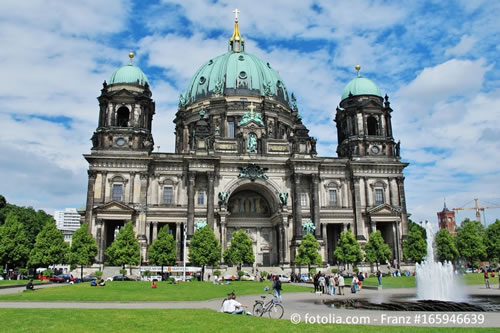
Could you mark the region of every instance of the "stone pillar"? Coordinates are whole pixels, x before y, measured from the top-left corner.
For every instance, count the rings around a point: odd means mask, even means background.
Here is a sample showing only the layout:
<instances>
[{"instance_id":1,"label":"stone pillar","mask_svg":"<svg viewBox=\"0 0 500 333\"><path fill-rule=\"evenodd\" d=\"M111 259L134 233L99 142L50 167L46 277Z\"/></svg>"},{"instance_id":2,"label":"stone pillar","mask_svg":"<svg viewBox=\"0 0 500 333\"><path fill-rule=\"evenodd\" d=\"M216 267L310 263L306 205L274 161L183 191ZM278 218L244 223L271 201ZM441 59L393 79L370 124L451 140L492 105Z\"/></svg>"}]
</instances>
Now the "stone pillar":
<instances>
[{"instance_id":1,"label":"stone pillar","mask_svg":"<svg viewBox=\"0 0 500 333\"><path fill-rule=\"evenodd\" d=\"M312 188L313 208L312 215L315 227L316 227L315 231L315 235L316 239L320 239L321 235L320 213L319 192L319 177L317 174L313 174L312 177Z\"/></svg>"},{"instance_id":2,"label":"stone pillar","mask_svg":"<svg viewBox=\"0 0 500 333\"><path fill-rule=\"evenodd\" d=\"M130 180L129 199L129 204L133 204L134 202L134 192L135 174L136 174L135 172L131 172L130 176Z\"/></svg>"},{"instance_id":3,"label":"stone pillar","mask_svg":"<svg viewBox=\"0 0 500 333\"><path fill-rule=\"evenodd\" d=\"M88 229L90 233L92 230L92 215L94 203L94 190L96 175L96 171L90 170L88 170L88 182L87 201L86 206L85 221L88 222Z\"/></svg>"},{"instance_id":4,"label":"stone pillar","mask_svg":"<svg viewBox=\"0 0 500 333\"><path fill-rule=\"evenodd\" d=\"M401 209L402 237L402 238L406 238L408 235L408 219L407 214L405 197L404 182L405 177L398 177L397 180L399 196L399 200Z\"/></svg>"},{"instance_id":5,"label":"stone pillar","mask_svg":"<svg viewBox=\"0 0 500 333\"><path fill-rule=\"evenodd\" d=\"M189 172L188 175L188 204L187 225L187 231L188 239L189 239L193 236L194 232L194 193L195 175L197 175L193 172Z\"/></svg>"},{"instance_id":6,"label":"stone pillar","mask_svg":"<svg viewBox=\"0 0 500 333\"><path fill-rule=\"evenodd\" d=\"M354 185L354 208L355 212L354 231L357 240L366 240L365 236L363 234L363 223L361 205L360 179L359 177L354 177L353 181Z\"/></svg>"},{"instance_id":7,"label":"stone pillar","mask_svg":"<svg viewBox=\"0 0 500 333\"><path fill-rule=\"evenodd\" d=\"M208 180L207 201L207 222L209 227L213 230L214 230L214 199L215 201L214 194L214 179L215 175L214 172L208 172L207 175Z\"/></svg>"},{"instance_id":8,"label":"stone pillar","mask_svg":"<svg viewBox=\"0 0 500 333\"><path fill-rule=\"evenodd\" d=\"M103 223L101 219L97 219L95 220L96 228L96 242L98 247L98 251L96 259L97 264L98 263L103 263L104 253L103 238L105 238L105 235L103 235Z\"/></svg>"},{"instance_id":9,"label":"stone pillar","mask_svg":"<svg viewBox=\"0 0 500 333\"><path fill-rule=\"evenodd\" d=\"M294 220L294 239L302 239L303 232L302 228L302 209L300 199L300 195L299 191L298 186L300 182L301 175L295 173L293 176L294 183L293 186L293 198Z\"/></svg>"},{"instance_id":10,"label":"stone pillar","mask_svg":"<svg viewBox=\"0 0 500 333\"><path fill-rule=\"evenodd\" d=\"M227 248L227 230L226 217L226 213L225 211L221 211L220 213L221 233L221 237L220 239L222 247L223 253Z\"/></svg>"},{"instance_id":11,"label":"stone pillar","mask_svg":"<svg viewBox=\"0 0 500 333\"><path fill-rule=\"evenodd\" d=\"M150 245L152 243L151 238L151 222L147 221L146 222L146 234L147 244Z\"/></svg>"},{"instance_id":12,"label":"stone pillar","mask_svg":"<svg viewBox=\"0 0 500 333\"><path fill-rule=\"evenodd\" d=\"M101 175L101 197L102 203L105 203L105 193L107 176L107 172L105 171L103 171Z\"/></svg>"},{"instance_id":13,"label":"stone pillar","mask_svg":"<svg viewBox=\"0 0 500 333\"><path fill-rule=\"evenodd\" d=\"M320 226L322 226L322 237L324 245L324 262L328 263L328 253L329 249L328 246L327 229L327 225L328 224L324 223Z\"/></svg>"},{"instance_id":14,"label":"stone pillar","mask_svg":"<svg viewBox=\"0 0 500 333\"><path fill-rule=\"evenodd\" d=\"M181 249L182 241L182 234L181 230L182 228L182 224L178 222L176 222L176 245L177 261L182 261L181 255L182 247Z\"/></svg>"},{"instance_id":15,"label":"stone pillar","mask_svg":"<svg viewBox=\"0 0 500 333\"><path fill-rule=\"evenodd\" d=\"M255 253L254 251L255 261L257 264L260 260L260 262L263 263L263 255L261 251L261 238L260 240L261 234L261 228L259 227L257 228L255 228L256 237L255 246ZM270 265L272 260L271 256L271 252L270 254ZM270 240L272 240L272 232L270 235Z\"/></svg>"},{"instance_id":16,"label":"stone pillar","mask_svg":"<svg viewBox=\"0 0 500 333\"><path fill-rule=\"evenodd\" d=\"M153 226L153 232L152 239L153 243L157 238L158 230L158 222L152 222Z\"/></svg>"},{"instance_id":17,"label":"stone pillar","mask_svg":"<svg viewBox=\"0 0 500 333\"><path fill-rule=\"evenodd\" d=\"M376 222L374 221L370 221L370 233L372 233L376 231Z\"/></svg>"},{"instance_id":18,"label":"stone pillar","mask_svg":"<svg viewBox=\"0 0 500 333\"><path fill-rule=\"evenodd\" d=\"M396 236L396 245L395 243L396 249L396 257L398 268L399 270L401 266L401 248L400 229L400 222L398 221L395 222Z\"/></svg>"}]
</instances>

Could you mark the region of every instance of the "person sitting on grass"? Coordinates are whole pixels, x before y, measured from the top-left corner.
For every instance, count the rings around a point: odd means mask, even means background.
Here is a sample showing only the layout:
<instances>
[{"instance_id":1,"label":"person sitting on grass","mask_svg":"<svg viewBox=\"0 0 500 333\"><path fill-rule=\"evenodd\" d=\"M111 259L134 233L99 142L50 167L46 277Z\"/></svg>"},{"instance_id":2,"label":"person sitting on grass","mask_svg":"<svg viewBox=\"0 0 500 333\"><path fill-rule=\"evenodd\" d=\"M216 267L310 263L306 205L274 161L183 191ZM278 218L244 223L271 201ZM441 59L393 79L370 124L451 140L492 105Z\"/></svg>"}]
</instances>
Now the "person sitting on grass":
<instances>
[{"instance_id":1,"label":"person sitting on grass","mask_svg":"<svg viewBox=\"0 0 500 333\"><path fill-rule=\"evenodd\" d=\"M105 282L104 279L101 279L98 285L101 286L105 286Z\"/></svg>"},{"instance_id":2,"label":"person sitting on grass","mask_svg":"<svg viewBox=\"0 0 500 333\"><path fill-rule=\"evenodd\" d=\"M246 308L247 306L240 303L235 300L236 296L233 291L232 293L228 295L228 297L224 300L220 309L219 312L222 312L232 314L246 314L250 315L250 313L245 311L243 308Z\"/></svg>"},{"instance_id":3,"label":"person sitting on grass","mask_svg":"<svg viewBox=\"0 0 500 333\"><path fill-rule=\"evenodd\" d=\"M26 289L29 290L34 290L33 280L31 278L30 280L26 286Z\"/></svg>"},{"instance_id":4,"label":"person sitting on grass","mask_svg":"<svg viewBox=\"0 0 500 333\"><path fill-rule=\"evenodd\" d=\"M97 284L96 280L93 279L90 284L90 286L93 286L91 287L96 286L97 286Z\"/></svg>"},{"instance_id":5,"label":"person sitting on grass","mask_svg":"<svg viewBox=\"0 0 500 333\"><path fill-rule=\"evenodd\" d=\"M152 288L154 289L158 287L157 286L156 280L153 280L152 284Z\"/></svg>"}]
</instances>

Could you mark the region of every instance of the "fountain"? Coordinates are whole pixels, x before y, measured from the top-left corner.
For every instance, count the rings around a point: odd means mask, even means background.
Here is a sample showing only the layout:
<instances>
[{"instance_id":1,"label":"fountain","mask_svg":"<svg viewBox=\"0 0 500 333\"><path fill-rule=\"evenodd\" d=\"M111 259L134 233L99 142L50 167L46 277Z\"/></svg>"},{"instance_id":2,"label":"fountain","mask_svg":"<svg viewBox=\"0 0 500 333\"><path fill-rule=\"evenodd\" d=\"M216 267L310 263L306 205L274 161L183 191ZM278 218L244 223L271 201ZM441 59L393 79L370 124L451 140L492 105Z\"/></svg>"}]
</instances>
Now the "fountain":
<instances>
[{"instance_id":1,"label":"fountain","mask_svg":"<svg viewBox=\"0 0 500 333\"><path fill-rule=\"evenodd\" d=\"M427 234L427 255L422 263L416 265L417 300L434 300L443 301L464 302L467 298L464 291L464 287L460 285L455 275L452 263L447 261L443 263L435 261L433 244L435 234L430 224L426 221L423 225Z\"/></svg>"}]
</instances>

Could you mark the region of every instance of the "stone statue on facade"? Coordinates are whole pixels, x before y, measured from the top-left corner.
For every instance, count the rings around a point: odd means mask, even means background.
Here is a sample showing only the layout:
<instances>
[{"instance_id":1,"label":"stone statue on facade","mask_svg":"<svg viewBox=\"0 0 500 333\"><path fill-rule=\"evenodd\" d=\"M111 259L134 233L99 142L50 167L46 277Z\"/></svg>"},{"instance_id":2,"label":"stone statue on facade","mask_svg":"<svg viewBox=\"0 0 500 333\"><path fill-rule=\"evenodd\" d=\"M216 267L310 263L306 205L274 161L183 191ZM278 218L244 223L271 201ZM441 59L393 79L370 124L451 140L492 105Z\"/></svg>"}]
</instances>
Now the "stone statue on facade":
<instances>
[{"instance_id":1,"label":"stone statue on facade","mask_svg":"<svg viewBox=\"0 0 500 333\"><path fill-rule=\"evenodd\" d=\"M314 234L316 228L314 224L311 220L309 220L304 223L303 224L303 228L304 234L309 234L307 233Z\"/></svg>"},{"instance_id":2,"label":"stone statue on facade","mask_svg":"<svg viewBox=\"0 0 500 333\"><path fill-rule=\"evenodd\" d=\"M228 197L228 193L226 192L219 192L218 196L219 200L219 205L222 206L226 205L227 197Z\"/></svg>"},{"instance_id":3,"label":"stone statue on facade","mask_svg":"<svg viewBox=\"0 0 500 333\"><path fill-rule=\"evenodd\" d=\"M279 194L280 202L282 207L286 207L287 206L287 202L289 194L287 193L281 193Z\"/></svg>"},{"instance_id":4,"label":"stone statue on facade","mask_svg":"<svg viewBox=\"0 0 500 333\"><path fill-rule=\"evenodd\" d=\"M194 225L195 231L197 231L205 227L206 225L207 227L207 222L203 220L197 220Z\"/></svg>"},{"instance_id":5,"label":"stone statue on facade","mask_svg":"<svg viewBox=\"0 0 500 333\"><path fill-rule=\"evenodd\" d=\"M248 152L251 153L257 153L257 137L254 133L250 133L248 137Z\"/></svg>"}]
</instances>

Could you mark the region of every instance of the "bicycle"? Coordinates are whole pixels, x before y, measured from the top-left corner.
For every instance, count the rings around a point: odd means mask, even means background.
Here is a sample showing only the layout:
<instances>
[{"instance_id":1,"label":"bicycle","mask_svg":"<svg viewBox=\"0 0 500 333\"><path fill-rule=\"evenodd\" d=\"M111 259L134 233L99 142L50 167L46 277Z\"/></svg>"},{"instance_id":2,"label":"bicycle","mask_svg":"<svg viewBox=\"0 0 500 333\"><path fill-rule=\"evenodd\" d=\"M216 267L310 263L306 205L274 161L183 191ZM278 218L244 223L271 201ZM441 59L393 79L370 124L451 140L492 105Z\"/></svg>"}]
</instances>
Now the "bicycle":
<instances>
[{"instance_id":1,"label":"bicycle","mask_svg":"<svg viewBox=\"0 0 500 333\"><path fill-rule=\"evenodd\" d=\"M282 305L275 302L274 297L272 297L270 301L264 305L266 296L261 296L261 300L256 300L254 305L253 308L253 312L254 316L259 316L259 317L263 316L263 314L267 312L269 317L272 318L278 319L282 318L282 317L284 313L284 309Z\"/></svg>"}]
</instances>

